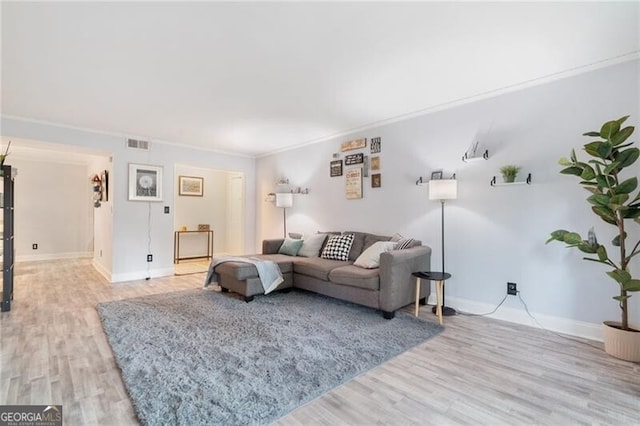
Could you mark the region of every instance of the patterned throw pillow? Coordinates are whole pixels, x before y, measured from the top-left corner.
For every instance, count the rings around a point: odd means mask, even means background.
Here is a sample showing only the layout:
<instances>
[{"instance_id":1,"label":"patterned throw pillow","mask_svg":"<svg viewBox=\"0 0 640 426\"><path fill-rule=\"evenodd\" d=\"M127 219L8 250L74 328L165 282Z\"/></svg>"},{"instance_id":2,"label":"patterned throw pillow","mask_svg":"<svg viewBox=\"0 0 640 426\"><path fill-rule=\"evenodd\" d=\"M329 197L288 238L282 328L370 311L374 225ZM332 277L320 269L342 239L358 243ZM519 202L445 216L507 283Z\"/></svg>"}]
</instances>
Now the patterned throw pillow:
<instances>
[{"instance_id":1,"label":"patterned throw pillow","mask_svg":"<svg viewBox=\"0 0 640 426\"><path fill-rule=\"evenodd\" d=\"M353 233L345 235L331 236L326 243L321 255L321 258L333 260L347 261L350 250L353 243L354 237Z\"/></svg>"},{"instance_id":2,"label":"patterned throw pillow","mask_svg":"<svg viewBox=\"0 0 640 426\"><path fill-rule=\"evenodd\" d=\"M404 238L400 240L396 244L395 248L396 250L400 250L410 248L415 246L415 240L412 238Z\"/></svg>"}]
</instances>

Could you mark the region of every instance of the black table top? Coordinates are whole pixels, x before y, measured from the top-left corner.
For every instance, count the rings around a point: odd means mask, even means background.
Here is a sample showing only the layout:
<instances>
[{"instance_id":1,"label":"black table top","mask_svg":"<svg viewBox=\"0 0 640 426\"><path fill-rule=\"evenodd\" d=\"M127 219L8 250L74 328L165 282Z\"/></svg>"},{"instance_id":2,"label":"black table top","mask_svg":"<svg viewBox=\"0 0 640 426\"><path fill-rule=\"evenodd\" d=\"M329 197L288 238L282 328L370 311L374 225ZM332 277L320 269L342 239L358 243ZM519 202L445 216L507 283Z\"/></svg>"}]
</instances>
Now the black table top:
<instances>
[{"instance_id":1,"label":"black table top","mask_svg":"<svg viewBox=\"0 0 640 426\"><path fill-rule=\"evenodd\" d=\"M437 281L443 281L449 278L451 278L451 274L450 273L442 272L422 271L418 271L420 272L415 272L411 274L414 276L423 279Z\"/></svg>"}]
</instances>

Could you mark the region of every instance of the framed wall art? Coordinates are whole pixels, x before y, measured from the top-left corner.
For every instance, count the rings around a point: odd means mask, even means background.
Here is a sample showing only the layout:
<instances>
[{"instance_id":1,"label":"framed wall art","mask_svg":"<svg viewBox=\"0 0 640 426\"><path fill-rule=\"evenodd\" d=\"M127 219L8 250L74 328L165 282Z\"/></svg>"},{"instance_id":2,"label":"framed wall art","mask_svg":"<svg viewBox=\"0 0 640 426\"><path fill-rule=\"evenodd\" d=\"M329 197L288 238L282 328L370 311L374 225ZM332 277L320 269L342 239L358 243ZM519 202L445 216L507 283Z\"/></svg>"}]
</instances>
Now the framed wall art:
<instances>
[{"instance_id":1,"label":"framed wall art","mask_svg":"<svg viewBox=\"0 0 640 426\"><path fill-rule=\"evenodd\" d=\"M179 196L203 196L203 190L204 178L200 177L184 176L179 176Z\"/></svg>"},{"instance_id":2,"label":"framed wall art","mask_svg":"<svg viewBox=\"0 0 640 426\"><path fill-rule=\"evenodd\" d=\"M146 165L129 163L129 186L128 199L134 201L162 201L162 188L163 170L162 166Z\"/></svg>"},{"instance_id":3,"label":"framed wall art","mask_svg":"<svg viewBox=\"0 0 640 426\"><path fill-rule=\"evenodd\" d=\"M347 169L345 173L345 181L346 199L359 199L363 198L362 183L362 167Z\"/></svg>"},{"instance_id":4,"label":"framed wall art","mask_svg":"<svg viewBox=\"0 0 640 426\"><path fill-rule=\"evenodd\" d=\"M378 156L374 156L376 157L371 157L371 170L380 170L380 157Z\"/></svg>"},{"instance_id":5,"label":"framed wall art","mask_svg":"<svg viewBox=\"0 0 640 426\"><path fill-rule=\"evenodd\" d=\"M381 151L381 137L371 138L370 148L370 152L373 153L380 153Z\"/></svg>"},{"instance_id":6,"label":"framed wall art","mask_svg":"<svg viewBox=\"0 0 640 426\"><path fill-rule=\"evenodd\" d=\"M345 165L349 165L362 164L364 161L364 154L362 153L357 154L346 155L345 158Z\"/></svg>"},{"instance_id":7,"label":"framed wall art","mask_svg":"<svg viewBox=\"0 0 640 426\"><path fill-rule=\"evenodd\" d=\"M330 162L330 177L335 177L342 176L343 172L343 164L342 160L336 160Z\"/></svg>"},{"instance_id":8,"label":"framed wall art","mask_svg":"<svg viewBox=\"0 0 640 426\"><path fill-rule=\"evenodd\" d=\"M343 152L346 151L358 149L367 147L366 146L366 138L361 138L363 139L358 139L342 143L341 145L341 149Z\"/></svg>"},{"instance_id":9,"label":"framed wall art","mask_svg":"<svg viewBox=\"0 0 640 426\"><path fill-rule=\"evenodd\" d=\"M381 186L381 174L377 173L378 174L372 174L371 179L371 184L372 188L380 188Z\"/></svg>"},{"instance_id":10,"label":"framed wall art","mask_svg":"<svg viewBox=\"0 0 640 426\"><path fill-rule=\"evenodd\" d=\"M431 180L438 180L442 179L443 173L442 171L435 171L431 173Z\"/></svg>"}]
</instances>

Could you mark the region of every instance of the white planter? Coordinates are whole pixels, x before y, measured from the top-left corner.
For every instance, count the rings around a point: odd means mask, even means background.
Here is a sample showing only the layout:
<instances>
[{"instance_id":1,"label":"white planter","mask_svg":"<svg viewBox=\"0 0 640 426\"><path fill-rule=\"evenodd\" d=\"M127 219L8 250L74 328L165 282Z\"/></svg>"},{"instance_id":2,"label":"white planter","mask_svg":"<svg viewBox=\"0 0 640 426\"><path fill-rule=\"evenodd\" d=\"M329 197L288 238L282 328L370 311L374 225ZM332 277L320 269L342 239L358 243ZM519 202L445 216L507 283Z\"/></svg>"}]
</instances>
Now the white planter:
<instances>
[{"instance_id":1,"label":"white planter","mask_svg":"<svg viewBox=\"0 0 640 426\"><path fill-rule=\"evenodd\" d=\"M603 334L605 350L608 354L617 358L633 362L640 362L640 331L626 331L619 329L620 322L606 321L603 324ZM640 330L638 326L633 326L634 330Z\"/></svg>"}]
</instances>

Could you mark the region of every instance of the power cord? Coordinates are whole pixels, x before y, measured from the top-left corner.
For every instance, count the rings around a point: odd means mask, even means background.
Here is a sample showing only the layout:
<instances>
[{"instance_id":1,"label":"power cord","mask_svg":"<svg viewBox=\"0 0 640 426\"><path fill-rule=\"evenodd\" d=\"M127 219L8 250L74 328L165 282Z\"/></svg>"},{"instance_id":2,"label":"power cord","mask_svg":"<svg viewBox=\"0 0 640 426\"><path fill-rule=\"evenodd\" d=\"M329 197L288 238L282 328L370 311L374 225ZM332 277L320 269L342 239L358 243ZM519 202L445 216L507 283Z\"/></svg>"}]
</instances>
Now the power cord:
<instances>
[{"instance_id":1,"label":"power cord","mask_svg":"<svg viewBox=\"0 0 640 426\"><path fill-rule=\"evenodd\" d=\"M467 316L487 316L492 314L496 312L502 305L505 301L506 300L508 295L505 295L504 297L494 309L490 312L481 314L477 314L460 311L458 311L459 314Z\"/></svg>"}]
</instances>

